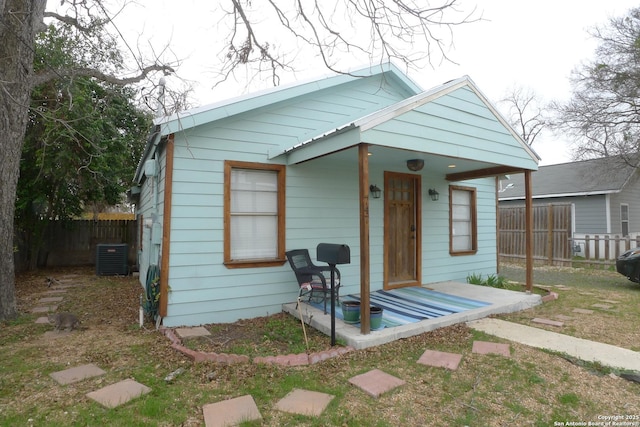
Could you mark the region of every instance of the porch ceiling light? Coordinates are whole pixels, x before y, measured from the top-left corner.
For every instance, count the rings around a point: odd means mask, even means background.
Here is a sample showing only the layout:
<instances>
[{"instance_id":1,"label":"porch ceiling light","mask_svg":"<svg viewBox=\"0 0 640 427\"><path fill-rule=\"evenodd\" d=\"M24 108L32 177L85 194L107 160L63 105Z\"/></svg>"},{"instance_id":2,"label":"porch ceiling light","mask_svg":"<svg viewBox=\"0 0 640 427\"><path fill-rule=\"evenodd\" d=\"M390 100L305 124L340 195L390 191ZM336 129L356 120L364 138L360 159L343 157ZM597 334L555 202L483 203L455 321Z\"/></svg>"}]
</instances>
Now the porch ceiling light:
<instances>
[{"instance_id":1,"label":"porch ceiling light","mask_svg":"<svg viewBox=\"0 0 640 427\"><path fill-rule=\"evenodd\" d=\"M412 160L407 160L407 168L412 171L421 171L424 166L424 160L422 159L410 159Z\"/></svg>"},{"instance_id":2,"label":"porch ceiling light","mask_svg":"<svg viewBox=\"0 0 640 427\"><path fill-rule=\"evenodd\" d=\"M374 199L377 199L381 197L381 189L374 184L373 184L371 185L370 186L370 190L371 194Z\"/></svg>"},{"instance_id":3,"label":"porch ceiling light","mask_svg":"<svg viewBox=\"0 0 640 427\"><path fill-rule=\"evenodd\" d=\"M430 189L429 188L428 193L432 201L438 201L439 199L439 193L434 189Z\"/></svg>"}]
</instances>

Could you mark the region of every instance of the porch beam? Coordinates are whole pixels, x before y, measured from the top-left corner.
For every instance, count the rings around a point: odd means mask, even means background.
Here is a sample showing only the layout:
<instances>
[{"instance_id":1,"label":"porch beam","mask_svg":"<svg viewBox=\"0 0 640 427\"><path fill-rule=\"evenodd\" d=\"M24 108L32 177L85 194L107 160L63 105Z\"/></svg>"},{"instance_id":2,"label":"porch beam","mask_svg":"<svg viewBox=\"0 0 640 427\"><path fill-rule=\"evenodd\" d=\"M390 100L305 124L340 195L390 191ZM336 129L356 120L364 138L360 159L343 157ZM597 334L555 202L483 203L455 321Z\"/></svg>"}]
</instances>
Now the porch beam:
<instances>
[{"instance_id":1,"label":"porch beam","mask_svg":"<svg viewBox=\"0 0 640 427\"><path fill-rule=\"evenodd\" d=\"M446 180L451 181L462 181L472 179L483 178L513 173L522 173L524 169L520 168L507 166L499 166L495 167L487 168L464 172L454 173L449 174L445 175Z\"/></svg>"},{"instance_id":2,"label":"porch beam","mask_svg":"<svg viewBox=\"0 0 640 427\"><path fill-rule=\"evenodd\" d=\"M360 290L361 304L360 308L361 316L361 334L370 334L370 252L369 229L369 183L368 144L359 144L358 150L359 178L359 198L360 220Z\"/></svg>"},{"instance_id":3,"label":"porch beam","mask_svg":"<svg viewBox=\"0 0 640 427\"><path fill-rule=\"evenodd\" d=\"M524 170L525 200L525 224L526 264L526 279L525 283L527 292L531 292L533 285L533 252L534 248L533 241L533 213L532 190L532 171L528 170Z\"/></svg>"}]
</instances>

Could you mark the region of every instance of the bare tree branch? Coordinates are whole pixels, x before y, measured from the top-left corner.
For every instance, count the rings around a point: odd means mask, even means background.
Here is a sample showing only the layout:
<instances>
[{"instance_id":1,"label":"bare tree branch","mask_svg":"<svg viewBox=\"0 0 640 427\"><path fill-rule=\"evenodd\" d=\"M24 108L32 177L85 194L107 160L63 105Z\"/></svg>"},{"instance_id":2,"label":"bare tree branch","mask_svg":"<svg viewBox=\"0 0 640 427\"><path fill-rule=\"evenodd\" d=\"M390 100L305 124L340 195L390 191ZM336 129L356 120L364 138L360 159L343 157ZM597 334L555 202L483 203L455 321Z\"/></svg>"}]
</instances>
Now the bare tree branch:
<instances>
[{"instance_id":1,"label":"bare tree branch","mask_svg":"<svg viewBox=\"0 0 640 427\"><path fill-rule=\"evenodd\" d=\"M516 128L519 134L526 143L531 146L540 133L549 126L549 119L547 118L546 107L540 105L540 101L534 91L520 87L513 87L505 98L498 102L507 105L507 113L509 122L515 130Z\"/></svg>"},{"instance_id":2,"label":"bare tree branch","mask_svg":"<svg viewBox=\"0 0 640 427\"><path fill-rule=\"evenodd\" d=\"M610 19L606 26L596 27L589 32L598 42L594 58L575 69L571 78L573 89L572 98L566 103L555 103L554 107L558 117L554 125L557 130L573 137L574 158L585 159L597 157L620 156L629 159L632 163L636 162L636 155L640 150L640 68L640 7L629 11L626 16Z\"/></svg>"},{"instance_id":3,"label":"bare tree branch","mask_svg":"<svg viewBox=\"0 0 640 427\"><path fill-rule=\"evenodd\" d=\"M127 85L140 82L147 78L153 72L162 72L166 75L176 71L171 66L159 64L154 64L142 68L136 76L121 78L107 74L99 70L92 68L77 68L50 70L46 70L41 73L34 75L32 79L32 84L36 86L61 77L67 77L71 78L80 77L92 77L108 83L119 85Z\"/></svg>"},{"instance_id":4,"label":"bare tree branch","mask_svg":"<svg viewBox=\"0 0 640 427\"><path fill-rule=\"evenodd\" d=\"M220 58L222 64L217 84L227 80L239 66L252 66L261 71L263 66L270 74L272 82L278 84L280 72L292 70L292 65L286 54L278 51L278 35L284 32L291 35L303 45L293 49L319 58L327 69L347 75L350 65L344 65L344 56L367 59L369 63L399 61L408 68L415 68L425 61L432 66L435 61L449 61L448 50L452 43L452 28L457 25L481 20L474 10L464 13L458 6L458 0L441 0L439 5L425 4L412 0L371 0L295 1L295 10L292 10L281 1L253 2L246 0L231 0L232 9L226 12L228 21L231 25ZM279 26L265 26L262 22L277 22Z\"/></svg>"}]
</instances>

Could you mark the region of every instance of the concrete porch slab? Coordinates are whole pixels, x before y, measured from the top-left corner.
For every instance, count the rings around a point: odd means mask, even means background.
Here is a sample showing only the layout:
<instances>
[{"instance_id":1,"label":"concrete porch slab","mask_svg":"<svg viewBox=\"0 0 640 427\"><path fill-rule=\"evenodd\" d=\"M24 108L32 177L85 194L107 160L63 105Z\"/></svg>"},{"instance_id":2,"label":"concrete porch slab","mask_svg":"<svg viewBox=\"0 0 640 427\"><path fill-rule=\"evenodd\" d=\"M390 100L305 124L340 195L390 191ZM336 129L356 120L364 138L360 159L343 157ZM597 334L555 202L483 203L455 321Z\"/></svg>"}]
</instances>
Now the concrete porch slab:
<instances>
[{"instance_id":1,"label":"concrete porch slab","mask_svg":"<svg viewBox=\"0 0 640 427\"><path fill-rule=\"evenodd\" d=\"M244 422L263 419L252 396L250 394L236 398L230 399L215 403L203 405L203 411L204 419L206 427L217 427L234 426Z\"/></svg>"},{"instance_id":2,"label":"concrete porch slab","mask_svg":"<svg viewBox=\"0 0 640 427\"><path fill-rule=\"evenodd\" d=\"M275 408L280 411L302 415L315 416L320 416L334 397L335 396L324 393L300 389L294 389L282 399L276 403Z\"/></svg>"},{"instance_id":3,"label":"concrete porch slab","mask_svg":"<svg viewBox=\"0 0 640 427\"><path fill-rule=\"evenodd\" d=\"M60 384L64 385L74 383L89 378L97 376L104 375L106 372L93 364L87 364L52 373L49 375Z\"/></svg>"},{"instance_id":4,"label":"concrete porch slab","mask_svg":"<svg viewBox=\"0 0 640 427\"><path fill-rule=\"evenodd\" d=\"M405 381L384 372L378 369L374 369L366 373L355 376L349 379L350 383L358 387L371 396L377 398L382 394L393 389L405 384Z\"/></svg>"},{"instance_id":5,"label":"concrete porch slab","mask_svg":"<svg viewBox=\"0 0 640 427\"><path fill-rule=\"evenodd\" d=\"M152 390L150 388L131 379L127 379L86 394L87 397L108 408L114 408L140 396L148 393Z\"/></svg>"},{"instance_id":6,"label":"concrete porch slab","mask_svg":"<svg viewBox=\"0 0 640 427\"><path fill-rule=\"evenodd\" d=\"M390 328L373 331L365 335L361 334L359 327L345 323L341 319L336 319L335 326L336 339L356 349L362 349L421 334L439 328L483 318L493 314L516 312L537 306L542 303L541 295L498 289L489 287L449 281L430 284L424 287L439 292L486 302L491 305L462 312ZM302 302L300 310L305 321L312 327L328 335L331 333L331 315ZM283 310L299 319L301 315L296 307L296 302L283 304Z\"/></svg>"}]
</instances>

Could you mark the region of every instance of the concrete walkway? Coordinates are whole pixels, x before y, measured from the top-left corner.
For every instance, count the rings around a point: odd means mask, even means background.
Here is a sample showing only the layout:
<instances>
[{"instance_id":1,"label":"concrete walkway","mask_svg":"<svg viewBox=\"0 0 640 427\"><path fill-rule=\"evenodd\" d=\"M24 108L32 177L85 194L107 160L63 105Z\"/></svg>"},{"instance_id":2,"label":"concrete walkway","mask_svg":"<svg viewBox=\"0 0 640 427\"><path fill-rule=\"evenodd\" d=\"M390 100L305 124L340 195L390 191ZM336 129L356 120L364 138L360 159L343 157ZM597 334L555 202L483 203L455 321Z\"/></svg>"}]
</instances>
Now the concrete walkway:
<instances>
[{"instance_id":1,"label":"concrete walkway","mask_svg":"<svg viewBox=\"0 0 640 427\"><path fill-rule=\"evenodd\" d=\"M554 332L493 318L484 318L467 322L468 326L476 330L505 339L534 347L563 353L584 361L596 362L608 367L632 371L640 371L640 353L627 349L607 344L591 341Z\"/></svg>"}]
</instances>

